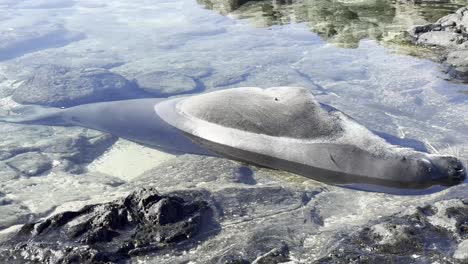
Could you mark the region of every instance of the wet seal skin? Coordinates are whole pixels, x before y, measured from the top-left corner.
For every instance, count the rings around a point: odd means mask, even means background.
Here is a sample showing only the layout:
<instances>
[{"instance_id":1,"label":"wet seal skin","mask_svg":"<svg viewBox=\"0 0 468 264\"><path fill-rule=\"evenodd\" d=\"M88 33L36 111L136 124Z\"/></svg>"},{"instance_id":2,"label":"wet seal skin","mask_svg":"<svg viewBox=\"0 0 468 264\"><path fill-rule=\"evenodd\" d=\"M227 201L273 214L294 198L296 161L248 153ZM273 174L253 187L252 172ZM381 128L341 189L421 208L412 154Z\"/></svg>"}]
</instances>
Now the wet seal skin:
<instances>
[{"instance_id":1,"label":"wet seal skin","mask_svg":"<svg viewBox=\"0 0 468 264\"><path fill-rule=\"evenodd\" d=\"M430 154L410 148L416 140L411 140L411 145L406 146L403 141L398 145L390 144L392 136L376 133L363 126L344 113L330 106L319 103L307 89L299 87L274 87L266 89L251 87L243 87L172 99L140 99L89 104L63 109L37 108L33 114L3 117L0 121L30 124L59 125L66 126L75 125L103 131L145 145L174 153L190 153L204 155L216 155L253 164L291 172L316 180L331 184L346 185L356 188L355 184L379 186L402 189L425 189L434 185L449 186L461 183L466 177L466 169L457 157ZM376 191L390 192L384 188ZM368 187L357 189L373 190Z\"/></svg>"},{"instance_id":2,"label":"wet seal skin","mask_svg":"<svg viewBox=\"0 0 468 264\"><path fill-rule=\"evenodd\" d=\"M422 189L435 185L449 186L461 183L466 177L466 170L460 160L455 157L430 154L391 144L337 109L320 104L307 89L298 87L276 87L265 89L248 87L218 91L186 98L179 98L162 102L155 107L157 113L163 120L182 131L200 145L222 156L267 167L288 171L327 183L336 184L370 184L388 187Z\"/></svg>"}]
</instances>

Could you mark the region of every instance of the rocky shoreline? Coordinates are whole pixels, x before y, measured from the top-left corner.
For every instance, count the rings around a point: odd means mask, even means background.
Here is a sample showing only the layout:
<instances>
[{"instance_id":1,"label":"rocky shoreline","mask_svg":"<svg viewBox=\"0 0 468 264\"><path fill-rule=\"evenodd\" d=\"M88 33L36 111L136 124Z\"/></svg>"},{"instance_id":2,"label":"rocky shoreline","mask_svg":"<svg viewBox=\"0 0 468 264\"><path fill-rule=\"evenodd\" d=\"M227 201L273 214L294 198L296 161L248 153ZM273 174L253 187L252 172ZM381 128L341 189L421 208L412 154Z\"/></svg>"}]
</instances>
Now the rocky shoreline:
<instances>
[{"instance_id":1,"label":"rocky shoreline","mask_svg":"<svg viewBox=\"0 0 468 264\"><path fill-rule=\"evenodd\" d=\"M316 199L324 201L320 196L332 194L324 189L316 189L315 193L303 192L299 196L302 217L289 209L281 213L278 209L294 201L298 189L289 188L255 187L244 193L241 186L215 191L199 188L160 193L154 188L138 188L123 198L107 203L88 205L76 211L61 212L38 222L26 224L16 233L11 235L0 245L0 261L4 263L126 263L131 260L164 263L188 263L196 258L196 263L230 264L235 263L265 264L270 263L426 263L430 262L447 263L465 263L468 259L468 199L452 198L437 199L434 203L428 201L416 203L406 210L374 220L352 229L342 227L330 234L332 240L320 246L323 251L314 258L307 251L307 243L319 243L323 236L320 232L328 233L326 212L309 205ZM256 216L257 212L263 214L274 208L272 219ZM247 236L244 242L240 235ZM247 229L240 227L247 223ZM232 230L231 225L238 226Z\"/></svg>"},{"instance_id":2,"label":"rocky shoreline","mask_svg":"<svg viewBox=\"0 0 468 264\"><path fill-rule=\"evenodd\" d=\"M453 14L448 15L441 18L436 23L421 26L417 26L410 30L409 33L412 43L416 45L438 49L442 54L440 58L441 62L447 66L447 72L452 78L467 82L468 82L468 7L463 7Z\"/></svg>"}]
</instances>

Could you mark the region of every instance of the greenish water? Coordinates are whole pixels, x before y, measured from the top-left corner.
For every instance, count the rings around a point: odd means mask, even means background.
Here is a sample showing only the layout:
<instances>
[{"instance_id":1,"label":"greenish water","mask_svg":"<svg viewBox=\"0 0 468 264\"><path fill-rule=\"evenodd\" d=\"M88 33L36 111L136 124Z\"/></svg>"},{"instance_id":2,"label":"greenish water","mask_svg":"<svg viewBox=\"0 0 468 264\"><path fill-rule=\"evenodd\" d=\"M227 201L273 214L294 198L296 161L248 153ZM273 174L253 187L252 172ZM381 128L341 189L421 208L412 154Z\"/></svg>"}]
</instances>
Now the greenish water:
<instances>
[{"instance_id":1,"label":"greenish water","mask_svg":"<svg viewBox=\"0 0 468 264\"><path fill-rule=\"evenodd\" d=\"M443 16L452 13L459 8L468 4L468 1L425 1L418 3L400 1L378 0L361 0L357 1L341 0L291 0L247 1L219 0L198 0L206 8L215 10L222 14L231 16L240 19L246 19L256 26L261 27L267 27L292 23L306 23L312 32L316 33L329 43L335 44L341 47L356 48L362 39L373 39L384 42L401 42L405 39L404 32L413 26L433 23Z\"/></svg>"}]
</instances>

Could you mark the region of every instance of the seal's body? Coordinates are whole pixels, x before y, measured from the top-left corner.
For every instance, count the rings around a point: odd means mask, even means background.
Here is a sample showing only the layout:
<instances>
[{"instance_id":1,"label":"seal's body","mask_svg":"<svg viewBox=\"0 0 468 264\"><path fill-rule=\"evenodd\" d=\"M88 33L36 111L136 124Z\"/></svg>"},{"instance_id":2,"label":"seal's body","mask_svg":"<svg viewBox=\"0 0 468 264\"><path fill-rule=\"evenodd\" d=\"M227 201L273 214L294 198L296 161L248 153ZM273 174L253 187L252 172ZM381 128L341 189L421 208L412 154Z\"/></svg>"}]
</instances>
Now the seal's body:
<instances>
[{"instance_id":1,"label":"seal's body","mask_svg":"<svg viewBox=\"0 0 468 264\"><path fill-rule=\"evenodd\" d=\"M435 184L448 185L457 184L464 180L466 173L460 161L454 157L429 154L391 144L337 109L318 103L310 92L304 88L288 87L277 87L266 89L248 87L242 88L230 89L192 96L172 99L143 99L109 102L84 105L23 118L5 118L4 121L48 124L77 125L111 133L136 142L165 150L206 155L216 154L233 159L272 168L293 172L314 179L334 184L367 183L394 187L413 188L424 188Z\"/></svg>"},{"instance_id":2,"label":"seal's body","mask_svg":"<svg viewBox=\"0 0 468 264\"><path fill-rule=\"evenodd\" d=\"M268 89L252 88L242 88L219 91L187 98L167 100L156 105L155 110L162 119L190 136L195 142L220 155L243 161L292 172L329 183L370 183L396 187L420 188L436 184L448 185L460 182L465 176L464 168L459 160L453 157L434 155L392 145L337 109L319 104L310 92L304 88L286 87L276 87Z\"/></svg>"}]
</instances>

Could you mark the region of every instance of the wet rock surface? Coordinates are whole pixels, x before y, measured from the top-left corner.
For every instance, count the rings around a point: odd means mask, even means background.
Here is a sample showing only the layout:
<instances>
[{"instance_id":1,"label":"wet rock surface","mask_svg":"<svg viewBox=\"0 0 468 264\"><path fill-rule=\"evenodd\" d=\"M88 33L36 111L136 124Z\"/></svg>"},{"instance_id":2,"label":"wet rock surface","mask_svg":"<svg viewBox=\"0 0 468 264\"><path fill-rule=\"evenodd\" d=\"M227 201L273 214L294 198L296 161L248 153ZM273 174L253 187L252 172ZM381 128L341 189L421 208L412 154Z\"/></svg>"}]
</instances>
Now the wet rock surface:
<instances>
[{"instance_id":1,"label":"wet rock surface","mask_svg":"<svg viewBox=\"0 0 468 264\"><path fill-rule=\"evenodd\" d=\"M464 200L456 199L416 208L413 213L402 213L380 219L352 234L342 234L337 247L330 252L328 256L313 263L374 263L378 262L389 263L427 263L431 262L446 263L465 263L466 257L454 254L458 246L466 242L468 235L468 203Z\"/></svg>"},{"instance_id":2,"label":"wet rock surface","mask_svg":"<svg viewBox=\"0 0 468 264\"><path fill-rule=\"evenodd\" d=\"M441 18L435 23L422 26L415 26L410 32L410 34L414 39L415 44L429 46L436 46L450 48L459 48L461 49L468 48L468 38L467 34L468 20L468 7L463 7L453 14L448 15Z\"/></svg>"},{"instance_id":3,"label":"wet rock surface","mask_svg":"<svg viewBox=\"0 0 468 264\"><path fill-rule=\"evenodd\" d=\"M76 105L94 102L124 99L135 97L138 93L134 84L120 75L101 68L93 68L71 69L67 67L56 65L37 65L31 76L24 82L13 92L12 99L18 103L27 104L35 104L59 107L68 107Z\"/></svg>"},{"instance_id":4,"label":"wet rock surface","mask_svg":"<svg viewBox=\"0 0 468 264\"><path fill-rule=\"evenodd\" d=\"M0 253L0 260L5 263L22 263L30 261L53 263L98 263L119 262L132 256L151 251L159 251L178 243L191 240L201 229L207 215L208 210L207 203L197 197L197 193L185 193L185 196L193 199L182 198L174 194L161 195L154 189L138 189L123 199L108 203L87 206L78 211L66 211L53 216L41 222L24 225L18 233L2 246Z\"/></svg>"},{"instance_id":5,"label":"wet rock surface","mask_svg":"<svg viewBox=\"0 0 468 264\"><path fill-rule=\"evenodd\" d=\"M466 59L468 55L468 7L464 7L451 14L443 17L433 24L414 27L409 33L414 44L423 46L439 48L442 49L442 53L444 54L441 59L448 67L448 73L454 78L465 81L468 81L468 62Z\"/></svg>"}]
</instances>

